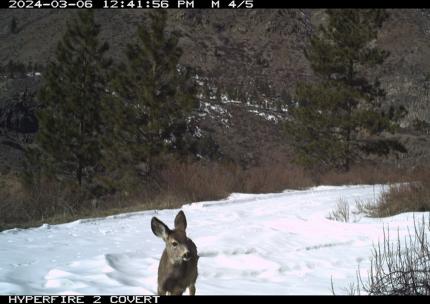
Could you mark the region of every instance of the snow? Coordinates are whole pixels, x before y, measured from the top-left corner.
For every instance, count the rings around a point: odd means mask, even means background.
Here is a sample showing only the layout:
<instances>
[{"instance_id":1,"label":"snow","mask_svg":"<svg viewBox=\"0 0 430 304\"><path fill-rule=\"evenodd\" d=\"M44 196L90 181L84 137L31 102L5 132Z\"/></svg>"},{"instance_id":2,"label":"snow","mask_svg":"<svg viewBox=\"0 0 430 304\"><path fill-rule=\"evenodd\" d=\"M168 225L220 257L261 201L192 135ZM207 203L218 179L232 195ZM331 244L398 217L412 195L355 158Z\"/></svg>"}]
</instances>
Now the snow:
<instances>
[{"instance_id":1,"label":"snow","mask_svg":"<svg viewBox=\"0 0 430 304\"><path fill-rule=\"evenodd\" d=\"M257 110L249 110L249 112L254 113L263 118L266 120L273 121L276 123L278 122L278 117L275 116L275 115L262 112L260 112Z\"/></svg>"},{"instance_id":2,"label":"snow","mask_svg":"<svg viewBox=\"0 0 430 304\"><path fill-rule=\"evenodd\" d=\"M199 275L196 286L199 294L331 294L331 278L337 293L342 294L350 282L356 282L356 272L358 268L365 274L370 266L369 259L373 245L383 238L383 229L388 227L402 237L407 235L415 217L420 215L409 213L381 219L360 217L354 222L345 223L329 220L327 216L341 198L346 200L353 210L355 200L374 200L384 190L383 186L366 186L317 187L301 191L286 191L274 194L233 194L225 200L187 204L182 207L188 219L188 236L193 239L199 249ZM82 220L60 225L45 225L31 229L12 229L0 233L0 294L67 294L134 295L155 293L158 262L164 246L161 240L152 234L150 227L150 219L155 215L171 227L178 209L137 212L107 217Z\"/></svg>"},{"instance_id":3,"label":"snow","mask_svg":"<svg viewBox=\"0 0 430 304\"><path fill-rule=\"evenodd\" d=\"M229 128L229 119L231 119L232 115L221 105L216 104L212 104L208 102L201 102L200 105L202 113L199 114L200 117L204 117L208 115L216 118L219 119L225 128Z\"/></svg>"},{"instance_id":4,"label":"snow","mask_svg":"<svg viewBox=\"0 0 430 304\"><path fill-rule=\"evenodd\" d=\"M243 101L230 99L227 95L221 95L221 102L223 102L225 104L243 104Z\"/></svg>"},{"instance_id":5,"label":"snow","mask_svg":"<svg viewBox=\"0 0 430 304\"><path fill-rule=\"evenodd\" d=\"M40 77L41 75L41 73L39 72L29 72L31 73L26 73L26 76L29 77Z\"/></svg>"}]
</instances>

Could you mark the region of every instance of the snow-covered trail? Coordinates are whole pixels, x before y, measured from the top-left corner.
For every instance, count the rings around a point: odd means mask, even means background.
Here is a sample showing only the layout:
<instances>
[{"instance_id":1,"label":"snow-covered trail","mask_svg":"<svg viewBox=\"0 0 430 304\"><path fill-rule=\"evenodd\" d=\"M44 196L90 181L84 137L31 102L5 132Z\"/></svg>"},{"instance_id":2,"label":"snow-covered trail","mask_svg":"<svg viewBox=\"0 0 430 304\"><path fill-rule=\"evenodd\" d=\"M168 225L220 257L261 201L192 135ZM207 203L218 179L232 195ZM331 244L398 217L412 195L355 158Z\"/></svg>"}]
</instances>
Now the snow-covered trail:
<instances>
[{"instance_id":1,"label":"snow-covered trail","mask_svg":"<svg viewBox=\"0 0 430 304\"><path fill-rule=\"evenodd\" d=\"M226 200L196 203L182 206L188 221L188 234L196 244L200 254L197 294L331 294L330 281L332 277L337 293L343 293L350 282L355 282L358 264L363 272L368 268L372 245L383 237L382 228L389 224L391 230L399 230L400 235L406 235L413 220L412 213L384 219L356 218L355 222L343 223L327 219L327 215L332 211L341 197L353 206L356 199L373 201L383 190L383 186L355 186L329 187L325 186L302 191L287 191L277 194L233 194ZM171 227L178 209L131 213L97 219L81 220L70 223L22 230L14 229L0 233L0 294L155 294L158 261L165 244L151 233L150 220L155 215Z\"/></svg>"}]
</instances>

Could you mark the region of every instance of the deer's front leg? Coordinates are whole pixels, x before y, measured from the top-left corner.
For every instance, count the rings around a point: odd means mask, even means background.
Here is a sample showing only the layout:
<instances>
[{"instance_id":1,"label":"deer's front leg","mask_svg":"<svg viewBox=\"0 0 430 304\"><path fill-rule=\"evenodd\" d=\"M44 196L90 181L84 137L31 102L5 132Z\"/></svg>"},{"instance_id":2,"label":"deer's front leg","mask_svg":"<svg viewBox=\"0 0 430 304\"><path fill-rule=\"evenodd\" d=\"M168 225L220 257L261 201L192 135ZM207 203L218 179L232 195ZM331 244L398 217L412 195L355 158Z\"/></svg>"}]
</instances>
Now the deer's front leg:
<instances>
[{"instance_id":1,"label":"deer's front leg","mask_svg":"<svg viewBox=\"0 0 430 304\"><path fill-rule=\"evenodd\" d=\"M195 295L196 289L194 284L193 284L188 287L189 291L189 294L193 296Z\"/></svg>"}]
</instances>

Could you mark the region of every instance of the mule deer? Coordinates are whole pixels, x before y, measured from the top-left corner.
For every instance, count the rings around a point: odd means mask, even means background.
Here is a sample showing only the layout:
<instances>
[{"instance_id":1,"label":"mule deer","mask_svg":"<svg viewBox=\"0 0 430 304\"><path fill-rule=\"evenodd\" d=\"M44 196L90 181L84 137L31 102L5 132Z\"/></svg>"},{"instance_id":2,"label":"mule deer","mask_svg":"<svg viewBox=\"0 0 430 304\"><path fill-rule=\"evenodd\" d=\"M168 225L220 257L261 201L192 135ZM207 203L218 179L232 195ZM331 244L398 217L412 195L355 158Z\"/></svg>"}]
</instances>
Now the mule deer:
<instances>
[{"instance_id":1,"label":"mule deer","mask_svg":"<svg viewBox=\"0 0 430 304\"><path fill-rule=\"evenodd\" d=\"M155 235L163 239L165 243L165 247L160 260L158 271L158 295L182 295L188 287L190 295L195 295L195 283L198 275L197 268L198 259L197 248L193 241L187 237L186 232L187 222L184 212L180 211L176 216L174 221L175 229L171 230L161 221L154 216L151 221L151 229Z\"/></svg>"}]
</instances>

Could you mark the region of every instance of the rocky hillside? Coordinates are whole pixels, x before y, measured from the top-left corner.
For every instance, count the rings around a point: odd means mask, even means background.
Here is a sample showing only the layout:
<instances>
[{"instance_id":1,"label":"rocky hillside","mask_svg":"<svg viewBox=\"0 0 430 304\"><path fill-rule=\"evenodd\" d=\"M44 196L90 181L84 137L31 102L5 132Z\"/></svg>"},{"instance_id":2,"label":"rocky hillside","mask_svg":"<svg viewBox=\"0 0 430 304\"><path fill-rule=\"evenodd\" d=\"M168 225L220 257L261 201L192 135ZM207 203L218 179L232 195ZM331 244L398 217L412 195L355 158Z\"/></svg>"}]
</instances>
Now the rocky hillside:
<instances>
[{"instance_id":1,"label":"rocky hillside","mask_svg":"<svg viewBox=\"0 0 430 304\"><path fill-rule=\"evenodd\" d=\"M169 29L183 33L181 43L184 49L183 64L194 67L199 74L207 77L218 87L231 94L254 101L262 101L268 96L283 101L290 97L298 80L313 80L313 74L303 52L313 31L325 19L324 10L281 9L281 10L169 10L170 18ZM411 133L408 128L414 119L430 120L430 39L430 10L390 10L391 18L385 25L376 43L391 53L384 67L371 74L380 79L387 93L387 104L405 105L410 112L403 123L405 140L415 153L405 157L410 161L429 159L430 141L425 133ZM71 10L0 10L0 63L4 65L10 60L44 64L52 58L55 47L64 30L67 21L75 12ZM266 155L268 151L284 151L288 147L276 122L266 118L275 113L267 113L263 116L261 110L230 103L221 105L225 118L235 122L226 127L217 119L210 120L212 116L202 119L202 127L213 135L225 155L251 163ZM34 75L21 81L0 79L0 144L4 159L6 154L15 155L14 139L19 138L18 143L29 138L26 134L32 134L37 123L31 113L32 105L26 105L26 94L34 94L41 80ZM137 25L146 20L144 10L99 10L96 19L102 26L102 38L111 44L110 55L117 61L123 60L123 49L133 37ZM12 19L16 20L17 28L12 32L11 26Z\"/></svg>"}]
</instances>

